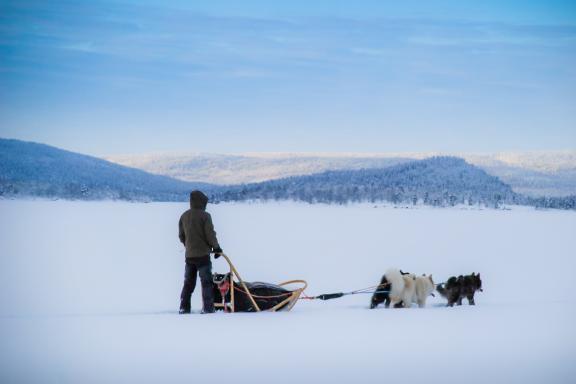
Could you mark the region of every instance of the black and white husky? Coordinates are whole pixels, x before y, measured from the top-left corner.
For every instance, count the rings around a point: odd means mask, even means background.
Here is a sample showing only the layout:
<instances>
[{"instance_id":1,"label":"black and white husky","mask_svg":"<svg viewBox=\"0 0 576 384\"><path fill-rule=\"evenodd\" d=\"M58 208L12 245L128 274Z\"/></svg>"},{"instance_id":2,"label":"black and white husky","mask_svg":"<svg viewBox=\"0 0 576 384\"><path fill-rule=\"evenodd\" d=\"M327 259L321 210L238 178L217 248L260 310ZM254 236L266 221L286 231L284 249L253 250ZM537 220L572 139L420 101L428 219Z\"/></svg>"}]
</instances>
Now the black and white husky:
<instances>
[{"instance_id":1,"label":"black and white husky","mask_svg":"<svg viewBox=\"0 0 576 384\"><path fill-rule=\"evenodd\" d=\"M387 308L391 305L396 308L403 307L407 308L411 307L412 303L417 303L419 307L424 307L426 303L427 297L431 295L434 290L434 283L431 275L429 276L424 275L417 277L413 274L403 272L397 269L389 269L383 276L379 285L372 297L370 308L374 308L381 303L384 303Z\"/></svg>"}]
</instances>

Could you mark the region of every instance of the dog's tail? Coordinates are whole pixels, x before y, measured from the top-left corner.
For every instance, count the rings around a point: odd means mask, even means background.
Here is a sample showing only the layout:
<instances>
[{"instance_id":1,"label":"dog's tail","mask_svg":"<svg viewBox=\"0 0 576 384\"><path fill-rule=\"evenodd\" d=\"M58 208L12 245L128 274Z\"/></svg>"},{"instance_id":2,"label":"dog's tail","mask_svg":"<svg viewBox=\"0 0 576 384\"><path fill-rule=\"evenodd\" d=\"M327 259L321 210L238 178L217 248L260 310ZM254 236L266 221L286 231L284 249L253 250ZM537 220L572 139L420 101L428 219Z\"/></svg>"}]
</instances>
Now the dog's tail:
<instances>
[{"instance_id":1,"label":"dog's tail","mask_svg":"<svg viewBox=\"0 0 576 384\"><path fill-rule=\"evenodd\" d=\"M444 284L437 284L436 286L436 290L444 297L448 296L447 295L446 288L445 290Z\"/></svg>"},{"instance_id":2,"label":"dog's tail","mask_svg":"<svg viewBox=\"0 0 576 384\"><path fill-rule=\"evenodd\" d=\"M390 296L395 297L393 296L399 297L403 291L405 286L405 282L401 273L398 269L390 269L386 271L385 276L388 281L391 285L390 292Z\"/></svg>"}]
</instances>

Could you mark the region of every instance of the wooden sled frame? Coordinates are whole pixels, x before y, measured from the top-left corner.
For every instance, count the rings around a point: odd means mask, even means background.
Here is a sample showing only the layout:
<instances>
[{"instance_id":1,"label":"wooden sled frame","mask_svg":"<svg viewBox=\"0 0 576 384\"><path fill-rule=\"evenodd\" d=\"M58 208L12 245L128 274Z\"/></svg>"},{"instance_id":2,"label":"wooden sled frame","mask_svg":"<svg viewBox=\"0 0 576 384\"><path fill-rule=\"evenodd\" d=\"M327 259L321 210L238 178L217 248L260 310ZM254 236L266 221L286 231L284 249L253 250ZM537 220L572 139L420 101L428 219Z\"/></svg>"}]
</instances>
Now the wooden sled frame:
<instances>
[{"instance_id":1,"label":"wooden sled frame","mask_svg":"<svg viewBox=\"0 0 576 384\"><path fill-rule=\"evenodd\" d=\"M238 282L246 293L257 312L262 312L255 300L249 289L240 276L237 270L227 255L221 253L221 256L225 259L229 266L230 272L230 304L222 303L214 303L215 307L222 308L228 307L233 314L235 312L234 295L235 297L234 280L236 278ZM304 280L291 280L278 284L278 286L284 286L292 284L301 284L302 286L293 290L291 294L287 296L287 298L266 311L275 312L280 309L284 309L289 312L296 303L305 289L307 288L307 282Z\"/></svg>"}]
</instances>

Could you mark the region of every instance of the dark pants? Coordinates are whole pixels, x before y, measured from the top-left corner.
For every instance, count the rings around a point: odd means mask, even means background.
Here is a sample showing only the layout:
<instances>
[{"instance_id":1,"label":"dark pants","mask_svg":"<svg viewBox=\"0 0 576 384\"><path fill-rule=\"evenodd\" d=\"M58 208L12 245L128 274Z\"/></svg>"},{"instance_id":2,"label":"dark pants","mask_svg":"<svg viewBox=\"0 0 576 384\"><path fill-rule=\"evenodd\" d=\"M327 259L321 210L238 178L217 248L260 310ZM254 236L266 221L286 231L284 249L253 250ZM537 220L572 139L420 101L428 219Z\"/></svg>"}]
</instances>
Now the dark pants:
<instances>
[{"instance_id":1,"label":"dark pants","mask_svg":"<svg viewBox=\"0 0 576 384\"><path fill-rule=\"evenodd\" d=\"M211 312L214 310L213 288L212 271L212 266L210 259L198 261L187 259L185 269L184 282L181 294L181 301L180 308L189 311L191 306L191 296L195 288L197 279L197 275L199 273L202 287L203 310Z\"/></svg>"}]
</instances>

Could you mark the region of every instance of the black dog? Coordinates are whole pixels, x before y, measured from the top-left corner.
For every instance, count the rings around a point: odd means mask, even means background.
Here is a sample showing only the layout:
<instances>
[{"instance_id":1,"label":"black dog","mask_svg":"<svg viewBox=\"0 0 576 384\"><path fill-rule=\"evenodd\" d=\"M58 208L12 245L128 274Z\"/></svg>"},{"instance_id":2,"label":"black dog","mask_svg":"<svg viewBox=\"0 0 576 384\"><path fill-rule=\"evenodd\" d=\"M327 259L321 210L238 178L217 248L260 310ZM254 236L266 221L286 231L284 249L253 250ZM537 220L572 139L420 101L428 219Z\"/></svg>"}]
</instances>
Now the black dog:
<instances>
[{"instance_id":1,"label":"black dog","mask_svg":"<svg viewBox=\"0 0 576 384\"><path fill-rule=\"evenodd\" d=\"M373 294L371 300L370 309L376 308L379 304L384 303L386 308L388 308L390 304L390 300L389 293L391 285L384 274L381 279L380 283Z\"/></svg>"},{"instance_id":2,"label":"black dog","mask_svg":"<svg viewBox=\"0 0 576 384\"><path fill-rule=\"evenodd\" d=\"M462 284L461 293L458 305L461 305L463 297L466 297L470 305L475 305L474 296L475 292L478 291L483 292L482 287L482 282L479 274L472 273L471 275L465 276L463 277Z\"/></svg>"},{"instance_id":3,"label":"black dog","mask_svg":"<svg viewBox=\"0 0 576 384\"><path fill-rule=\"evenodd\" d=\"M475 305L474 296L475 292L478 291L482 292L482 282L479 274L472 273L471 275L454 277L455 276L449 278L446 283L437 285L437 290L442 296L446 298L448 302L447 305L451 307L455 304L462 305L462 301L465 296L468 299L469 305Z\"/></svg>"}]
</instances>

